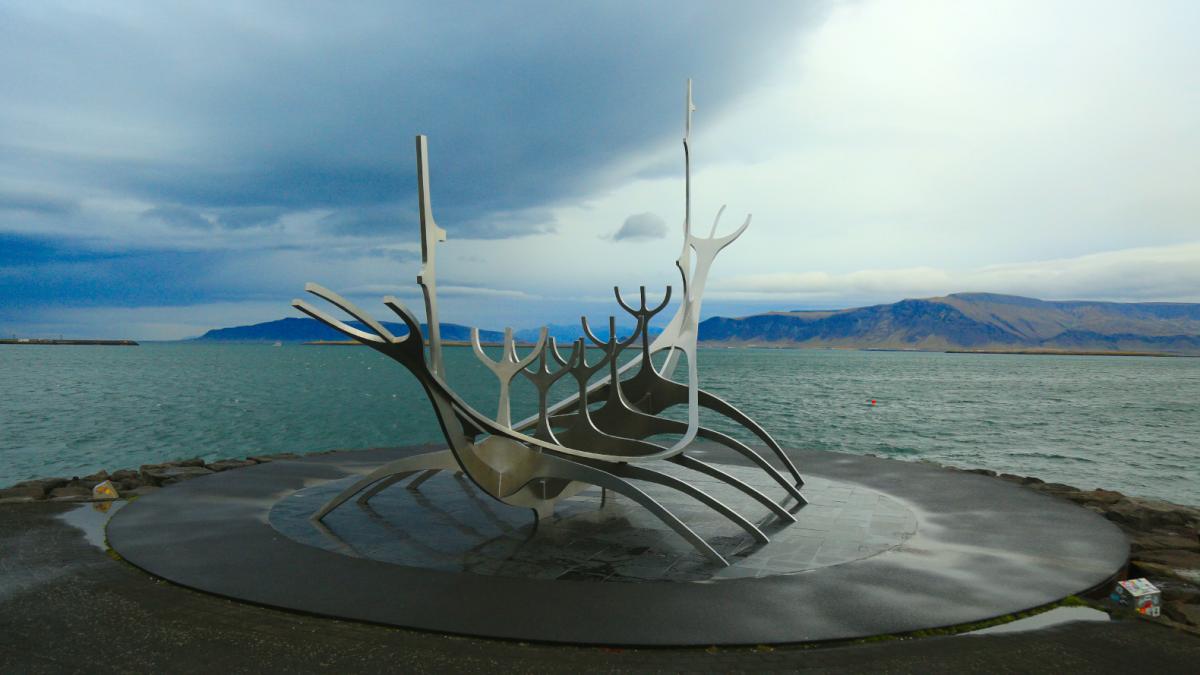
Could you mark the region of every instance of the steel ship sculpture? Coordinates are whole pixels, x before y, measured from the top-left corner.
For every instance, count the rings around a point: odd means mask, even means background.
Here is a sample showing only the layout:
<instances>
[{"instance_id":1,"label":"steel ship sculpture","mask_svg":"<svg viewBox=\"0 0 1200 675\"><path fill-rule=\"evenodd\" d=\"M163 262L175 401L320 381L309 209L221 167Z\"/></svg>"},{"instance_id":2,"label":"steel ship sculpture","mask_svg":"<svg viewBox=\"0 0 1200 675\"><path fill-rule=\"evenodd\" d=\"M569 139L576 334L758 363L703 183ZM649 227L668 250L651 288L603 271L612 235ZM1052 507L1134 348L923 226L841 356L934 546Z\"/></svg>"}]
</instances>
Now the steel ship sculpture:
<instances>
[{"instance_id":1,"label":"steel ship sculpture","mask_svg":"<svg viewBox=\"0 0 1200 675\"><path fill-rule=\"evenodd\" d=\"M628 303L616 287L616 303L637 322L631 335L618 339L615 317L609 317L608 339L597 338L585 316L581 321L585 338L576 339L565 357L544 327L534 348L519 356L511 328L506 329L499 360L493 360L483 351L477 328L471 334L474 352L499 381L499 404L494 417L472 408L447 384L438 316L435 247L446 240L446 230L436 225L431 206L426 136L416 137L422 264L417 281L423 293L428 334L428 349L416 316L394 296L385 297L382 303L400 317L409 332L395 336L380 322L333 291L311 282L304 289L358 320L365 330L340 320L300 299L292 302L297 309L400 363L419 381L434 410L448 447L444 450L393 460L366 474L320 508L312 517L318 521L357 494L361 503L407 477L441 471L462 472L483 491L504 504L532 509L539 520L551 516L557 503L593 485L620 494L645 508L717 565L729 565L728 561L683 521L635 484L640 481L661 485L688 495L740 527L761 544L769 539L752 521L683 479L645 466L653 460L663 460L718 480L747 495L784 522L794 522L793 510L805 504L801 473L768 432L733 405L699 387L696 352L701 303L707 277L717 254L740 237L750 224L750 216L731 234L715 236L724 207L718 212L708 237L694 235L691 220L690 134L694 105L688 80L684 137L685 191L684 242L676 263L682 278L682 294L675 313L660 334L650 339L649 322L666 308L673 294L669 285L660 304L648 306L644 286L636 303ZM715 443L751 461L792 500L790 509L757 488L688 453L697 438ZM699 424L700 407L724 416L754 434L774 455L789 475L785 476L757 451L735 438ZM538 393L538 414L513 423L508 398L512 381L519 375L529 381ZM549 400L551 387L569 375L576 393L556 403ZM686 405L687 422L660 416L665 410ZM686 382L673 379L682 355L686 361ZM601 355L589 364L588 341ZM675 436L669 445L646 439ZM666 352L658 367L651 357Z\"/></svg>"}]
</instances>

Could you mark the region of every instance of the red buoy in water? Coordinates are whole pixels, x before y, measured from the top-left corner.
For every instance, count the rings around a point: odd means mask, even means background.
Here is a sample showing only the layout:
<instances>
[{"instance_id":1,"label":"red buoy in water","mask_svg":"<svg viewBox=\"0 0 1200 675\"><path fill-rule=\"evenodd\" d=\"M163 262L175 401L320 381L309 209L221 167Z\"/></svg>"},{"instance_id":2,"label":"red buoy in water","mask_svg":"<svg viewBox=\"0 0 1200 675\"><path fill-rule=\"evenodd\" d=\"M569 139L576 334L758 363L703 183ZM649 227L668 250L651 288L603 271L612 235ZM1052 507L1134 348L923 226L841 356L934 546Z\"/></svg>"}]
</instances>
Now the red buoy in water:
<instances>
[{"instance_id":1,"label":"red buoy in water","mask_svg":"<svg viewBox=\"0 0 1200 675\"><path fill-rule=\"evenodd\" d=\"M871 399L870 404L873 406L875 406L877 402L875 399Z\"/></svg>"}]
</instances>

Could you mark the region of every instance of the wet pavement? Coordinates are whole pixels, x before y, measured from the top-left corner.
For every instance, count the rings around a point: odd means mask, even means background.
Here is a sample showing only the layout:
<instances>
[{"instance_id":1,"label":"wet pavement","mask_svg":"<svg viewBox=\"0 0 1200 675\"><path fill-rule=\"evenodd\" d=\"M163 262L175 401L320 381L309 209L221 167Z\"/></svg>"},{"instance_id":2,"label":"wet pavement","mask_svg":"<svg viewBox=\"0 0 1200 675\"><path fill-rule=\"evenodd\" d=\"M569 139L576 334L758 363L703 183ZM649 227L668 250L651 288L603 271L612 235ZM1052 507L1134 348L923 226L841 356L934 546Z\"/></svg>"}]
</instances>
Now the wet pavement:
<instances>
[{"instance_id":1,"label":"wet pavement","mask_svg":"<svg viewBox=\"0 0 1200 675\"><path fill-rule=\"evenodd\" d=\"M305 488L277 502L269 512L272 527L298 542L335 552L406 566L480 575L604 582L664 582L715 581L792 574L867 558L899 546L917 531L916 513L899 502L865 486L810 476L803 489L808 504L801 506L757 469L725 466L725 472L777 498L797 519L793 524L780 519L757 502L725 484L665 462L655 462L648 468L684 479L749 518L771 538L763 545L730 521L687 496L664 486L644 484L642 489L704 537L731 563L729 567L716 567L647 510L622 497L591 488L560 503L552 517L536 524L531 510L508 507L493 500L461 474L439 473L426 479L416 476L376 495L366 506L351 501L328 515L317 528L308 518L357 477L351 477Z\"/></svg>"},{"instance_id":2,"label":"wet pavement","mask_svg":"<svg viewBox=\"0 0 1200 675\"><path fill-rule=\"evenodd\" d=\"M421 491L395 486L382 493L420 510L384 517L386 502L375 509L377 518L353 502L340 507L346 552L283 537L270 523L272 509L289 498L426 448L400 448L342 452L269 463L201 478L146 496L122 510L108 526L108 541L130 564L189 587L263 605L322 615L462 635L577 644L664 646L764 644L853 639L977 622L1042 606L1106 583L1127 563L1128 541L1112 523L1083 508L992 478L921 464L833 453L793 453L814 486L814 504L799 511L800 522L772 531L784 549L744 549L728 530L707 530L701 534L740 552L741 577L718 577L729 570L709 567L672 533L637 525L638 511L604 521L608 507L583 501L546 535L568 545L614 537L618 556L588 548L566 552L569 564L595 565L597 580L573 578L550 546L539 546L540 536L529 538L531 557L519 559L521 537L497 536L518 521L499 517L502 505L486 510L449 481L441 520L425 517L432 504ZM640 583L625 583L618 571L640 565L650 553L685 557L681 573L648 566L635 572ZM353 525L370 524L367 557L353 552L364 530ZM419 557L420 565L385 562L395 552ZM461 571L463 562L495 565L484 574ZM294 510L301 516L319 503L319 495ZM690 510L683 519L708 524L702 513ZM916 532L906 531L908 514L915 516ZM439 570L448 559L460 567ZM516 519L529 512L513 508Z\"/></svg>"},{"instance_id":3,"label":"wet pavement","mask_svg":"<svg viewBox=\"0 0 1200 675\"><path fill-rule=\"evenodd\" d=\"M43 503L0 505L0 673L143 672L203 673L320 672L515 672L765 672L855 673L860 672L920 673L1134 672L1191 673L1200 658L1200 638L1140 620L1071 623L1044 630L1003 635L957 636L816 647L792 646L729 648L639 649L557 646L457 637L327 619L235 602L163 582L113 558L94 545L66 514L91 506Z\"/></svg>"}]
</instances>

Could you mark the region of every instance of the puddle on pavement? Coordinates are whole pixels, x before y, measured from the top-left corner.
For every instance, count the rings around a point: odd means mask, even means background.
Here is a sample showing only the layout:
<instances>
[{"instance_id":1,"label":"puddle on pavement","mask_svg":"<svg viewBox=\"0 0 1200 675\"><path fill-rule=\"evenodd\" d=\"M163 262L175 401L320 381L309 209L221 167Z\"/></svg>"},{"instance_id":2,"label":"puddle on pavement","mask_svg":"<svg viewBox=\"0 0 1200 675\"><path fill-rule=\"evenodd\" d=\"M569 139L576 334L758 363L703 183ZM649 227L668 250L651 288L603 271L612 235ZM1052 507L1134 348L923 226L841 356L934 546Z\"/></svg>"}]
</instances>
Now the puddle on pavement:
<instances>
[{"instance_id":1,"label":"puddle on pavement","mask_svg":"<svg viewBox=\"0 0 1200 675\"><path fill-rule=\"evenodd\" d=\"M1106 622L1110 620L1109 615L1102 611L1088 607L1058 607L1043 613L1003 624L965 633L964 635L980 635L1009 633L1039 630L1076 621L1099 621Z\"/></svg>"},{"instance_id":2,"label":"puddle on pavement","mask_svg":"<svg viewBox=\"0 0 1200 675\"><path fill-rule=\"evenodd\" d=\"M58 516L64 522L82 531L87 541L102 550L106 550L105 539L105 528L109 518L123 507L127 502L123 500L112 501L83 503L73 509L66 511Z\"/></svg>"}]
</instances>

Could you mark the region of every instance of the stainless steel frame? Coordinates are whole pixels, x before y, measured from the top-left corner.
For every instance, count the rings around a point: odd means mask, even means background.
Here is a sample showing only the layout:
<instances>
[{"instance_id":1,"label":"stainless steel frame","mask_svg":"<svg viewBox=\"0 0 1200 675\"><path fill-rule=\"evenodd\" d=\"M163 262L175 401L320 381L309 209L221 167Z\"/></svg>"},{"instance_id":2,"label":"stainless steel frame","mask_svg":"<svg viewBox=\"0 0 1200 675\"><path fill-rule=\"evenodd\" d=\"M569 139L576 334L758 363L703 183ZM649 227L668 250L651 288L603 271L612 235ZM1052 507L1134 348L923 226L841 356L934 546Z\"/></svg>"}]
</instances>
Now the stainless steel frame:
<instances>
[{"instance_id":1,"label":"stainless steel frame","mask_svg":"<svg viewBox=\"0 0 1200 675\"><path fill-rule=\"evenodd\" d=\"M581 319L585 337L603 353L599 360L589 365L585 339L577 339L565 359L544 327L537 343L525 357L518 357L511 328L506 329L500 360L492 360L482 349L477 328L470 333L474 352L500 382L497 415L491 418L468 406L446 383L438 318L435 261L436 244L446 240L446 231L434 222L430 200L427 142L423 135L416 138L422 249L421 285L427 314L428 356L419 322L394 296L382 302L401 318L409 332L394 336L382 324L338 294L313 283L304 288L367 326L362 331L299 299L294 307L402 364L419 380L439 420L448 449L389 462L361 478L319 509L312 518L318 522L356 494L364 505L372 496L407 477L420 474L410 485L413 489L436 471L458 471L499 502L532 509L539 519L552 515L555 503L592 485L621 494L647 509L717 565L729 562L676 516L634 484L637 480L677 489L720 514L763 544L769 539L755 524L722 502L680 478L644 466L647 460L665 460L721 481L757 501L783 522L794 522L793 511L806 503L798 488L804 482L794 465L767 431L729 403L699 388L696 350L702 293L715 256L748 229L750 217L730 235L715 237L723 206L708 237L697 237L691 232L690 129L694 106L688 81L684 140L685 182L684 246L676 264L682 276L683 294L672 320L652 342L649 336L649 321L668 306L672 292L668 286L662 302L650 309L643 286L638 307L629 306L615 287L616 303L637 321L632 335L618 339L615 316L609 318L609 338L600 341L585 318ZM754 487L686 453L697 437L711 440L751 460L795 502L790 509ZM794 479L794 485L749 445L699 424L699 407L716 412L748 429L766 444ZM538 392L538 414L513 424L509 404L510 384L521 373ZM551 386L569 374L576 383L577 393L552 405L548 400ZM662 417L662 411L686 403L687 423ZM682 355L687 358L687 384L670 379ZM639 342L638 355L621 365L621 352ZM679 436L669 447L645 439L668 434ZM661 368L653 366L653 354L668 351ZM587 404L604 401L594 412ZM592 379L606 369L607 375L598 381Z\"/></svg>"}]
</instances>

